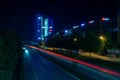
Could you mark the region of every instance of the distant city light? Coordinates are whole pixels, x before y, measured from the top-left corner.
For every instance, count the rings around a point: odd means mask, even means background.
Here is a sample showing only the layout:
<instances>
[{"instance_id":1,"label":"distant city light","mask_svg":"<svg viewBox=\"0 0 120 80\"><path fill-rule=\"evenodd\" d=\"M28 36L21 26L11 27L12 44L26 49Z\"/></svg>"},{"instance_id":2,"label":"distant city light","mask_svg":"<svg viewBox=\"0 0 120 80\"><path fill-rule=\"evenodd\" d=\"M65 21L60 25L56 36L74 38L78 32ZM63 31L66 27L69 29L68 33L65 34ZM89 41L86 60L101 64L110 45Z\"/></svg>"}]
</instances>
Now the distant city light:
<instances>
[{"instance_id":1,"label":"distant city light","mask_svg":"<svg viewBox=\"0 0 120 80\"><path fill-rule=\"evenodd\" d=\"M65 33L69 32L67 31L69 30L65 30Z\"/></svg>"},{"instance_id":2,"label":"distant city light","mask_svg":"<svg viewBox=\"0 0 120 80\"><path fill-rule=\"evenodd\" d=\"M27 55L28 57L29 53L28 49L26 49L24 50L26 55Z\"/></svg>"},{"instance_id":3,"label":"distant city light","mask_svg":"<svg viewBox=\"0 0 120 80\"><path fill-rule=\"evenodd\" d=\"M37 31L40 32L40 30Z\"/></svg>"},{"instance_id":4,"label":"distant city light","mask_svg":"<svg viewBox=\"0 0 120 80\"><path fill-rule=\"evenodd\" d=\"M73 26L73 29L80 27L78 26Z\"/></svg>"},{"instance_id":5,"label":"distant city light","mask_svg":"<svg viewBox=\"0 0 120 80\"><path fill-rule=\"evenodd\" d=\"M74 38L75 43L77 40L77 38Z\"/></svg>"},{"instance_id":6,"label":"distant city light","mask_svg":"<svg viewBox=\"0 0 120 80\"><path fill-rule=\"evenodd\" d=\"M83 22L81 25L82 27L86 25L84 24Z\"/></svg>"},{"instance_id":7,"label":"distant city light","mask_svg":"<svg viewBox=\"0 0 120 80\"><path fill-rule=\"evenodd\" d=\"M102 18L103 21L107 21L111 19L108 18Z\"/></svg>"},{"instance_id":8,"label":"distant city light","mask_svg":"<svg viewBox=\"0 0 120 80\"><path fill-rule=\"evenodd\" d=\"M91 20L90 22L89 20L89 24L94 23L94 20Z\"/></svg>"},{"instance_id":9,"label":"distant city light","mask_svg":"<svg viewBox=\"0 0 120 80\"><path fill-rule=\"evenodd\" d=\"M28 50L26 48L25 53L28 53Z\"/></svg>"},{"instance_id":10,"label":"distant city light","mask_svg":"<svg viewBox=\"0 0 120 80\"><path fill-rule=\"evenodd\" d=\"M73 32L69 29L67 30L65 30L64 36L69 35Z\"/></svg>"},{"instance_id":11,"label":"distant city light","mask_svg":"<svg viewBox=\"0 0 120 80\"><path fill-rule=\"evenodd\" d=\"M42 39L40 38L42 37L38 37L38 40Z\"/></svg>"},{"instance_id":12,"label":"distant city light","mask_svg":"<svg viewBox=\"0 0 120 80\"><path fill-rule=\"evenodd\" d=\"M45 26L44 32L44 36L48 36L48 30L49 22L47 17L44 22L44 28Z\"/></svg>"},{"instance_id":13,"label":"distant city light","mask_svg":"<svg viewBox=\"0 0 120 80\"><path fill-rule=\"evenodd\" d=\"M38 19L41 19L41 17L38 17Z\"/></svg>"},{"instance_id":14,"label":"distant city light","mask_svg":"<svg viewBox=\"0 0 120 80\"><path fill-rule=\"evenodd\" d=\"M51 28L52 28L52 26L48 27Z\"/></svg>"}]
</instances>

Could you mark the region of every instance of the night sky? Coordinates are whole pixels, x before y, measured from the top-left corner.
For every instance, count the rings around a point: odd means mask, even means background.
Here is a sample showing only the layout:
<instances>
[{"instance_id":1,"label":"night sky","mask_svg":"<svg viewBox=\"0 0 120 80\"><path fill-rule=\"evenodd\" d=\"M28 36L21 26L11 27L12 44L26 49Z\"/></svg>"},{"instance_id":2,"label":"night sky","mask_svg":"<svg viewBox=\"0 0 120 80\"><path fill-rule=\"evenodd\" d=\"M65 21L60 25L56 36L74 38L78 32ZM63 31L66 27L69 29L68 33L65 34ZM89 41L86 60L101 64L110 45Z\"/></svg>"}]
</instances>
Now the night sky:
<instances>
[{"instance_id":1,"label":"night sky","mask_svg":"<svg viewBox=\"0 0 120 80\"><path fill-rule=\"evenodd\" d=\"M10 0L8 1L4 0L3 3L1 0L0 3L0 28L3 28L15 31L24 39L27 40L34 40L35 33L35 29L36 17L38 13L43 14L52 18L53 18L55 27L54 30L54 32L56 32L66 28L72 27L72 25L79 24L80 22L92 19L96 19L104 16L107 17L113 17L117 15L117 4L118 4L117 0L65 0L67 1L63 0L41 0L23 1L14 1Z\"/></svg>"}]
</instances>

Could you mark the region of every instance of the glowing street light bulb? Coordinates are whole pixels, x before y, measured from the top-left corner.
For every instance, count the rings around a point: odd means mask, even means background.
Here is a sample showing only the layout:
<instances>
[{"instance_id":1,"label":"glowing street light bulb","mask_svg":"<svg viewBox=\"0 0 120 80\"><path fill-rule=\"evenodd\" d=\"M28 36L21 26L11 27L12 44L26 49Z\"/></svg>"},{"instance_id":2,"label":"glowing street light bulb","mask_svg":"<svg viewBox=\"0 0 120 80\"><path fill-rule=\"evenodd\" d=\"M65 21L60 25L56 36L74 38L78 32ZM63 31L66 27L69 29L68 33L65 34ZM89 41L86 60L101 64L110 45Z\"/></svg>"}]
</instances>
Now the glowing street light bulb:
<instances>
[{"instance_id":1,"label":"glowing street light bulb","mask_svg":"<svg viewBox=\"0 0 120 80\"><path fill-rule=\"evenodd\" d=\"M65 33L69 32L67 31L69 30L65 30Z\"/></svg>"},{"instance_id":2,"label":"glowing street light bulb","mask_svg":"<svg viewBox=\"0 0 120 80\"><path fill-rule=\"evenodd\" d=\"M52 26L48 27L51 28L52 28Z\"/></svg>"},{"instance_id":3,"label":"glowing street light bulb","mask_svg":"<svg viewBox=\"0 0 120 80\"><path fill-rule=\"evenodd\" d=\"M107 21L111 19L108 18L102 18L103 21Z\"/></svg>"},{"instance_id":4,"label":"glowing street light bulb","mask_svg":"<svg viewBox=\"0 0 120 80\"><path fill-rule=\"evenodd\" d=\"M78 26L73 26L73 29L80 27Z\"/></svg>"},{"instance_id":5,"label":"glowing street light bulb","mask_svg":"<svg viewBox=\"0 0 120 80\"><path fill-rule=\"evenodd\" d=\"M38 17L38 19L41 19L41 17Z\"/></svg>"},{"instance_id":6,"label":"glowing street light bulb","mask_svg":"<svg viewBox=\"0 0 120 80\"><path fill-rule=\"evenodd\" d=\"M103 40L104 39L103 36L100 36L100 39Z\"/></svg>"},{"instance_id":7,"label":"glowing street light bulb","mask_svg":"<svg viewBox=\"0 0 120 80\"><path fill-rule=\"evenodd\" d=\"M40 30L37 31L40 32Z\"/></svg>"},{"instance_id":8,"label":"glowing street light bulb","mask_svg":"<svg viewBox=\"0 0 120 80\"><path fill-rule=\"evenodd\" d=\"M89 24L94 23L93 19L92 21L89 21Z\"/></svg>"},{"instance_id":9,"label":"glowing street light bulb","mask_svg":"<svg viewBox=\"0 0 120 80\"><path fill-rule=\"evenodd\" d=\"M98 37L102 40L100 41L106 41L106 38L103 36Z\"/></svg>"},{"instance_id":10,"label":"glowing street light bulb","mask_svg":"<svg viewBox=\"0 0 120 80\"><path fill-rule=\"evenodd\" d=\"M84 22L83 24L82 22L81 26L85 26Z\"/></svg>"},{"instance_id":11,"label":"glowing street light bulb","mask_svg":"<svg viewBox=\"0 0 120 80\"><path fill-rule=\"evenodd\" d=\"M77 38L74 38L75 43L77 40Z\"/></svg>"},{"instance_id":12,"label":"glowing street light bulb","mask_svg":"<svg viewBox=\"0 0 120 80\"><path fill-rule=\"evenodd\" d=\"M38 40L42 39L40 38L42 37L38 37Z\"/></svg>"}]
</instances>

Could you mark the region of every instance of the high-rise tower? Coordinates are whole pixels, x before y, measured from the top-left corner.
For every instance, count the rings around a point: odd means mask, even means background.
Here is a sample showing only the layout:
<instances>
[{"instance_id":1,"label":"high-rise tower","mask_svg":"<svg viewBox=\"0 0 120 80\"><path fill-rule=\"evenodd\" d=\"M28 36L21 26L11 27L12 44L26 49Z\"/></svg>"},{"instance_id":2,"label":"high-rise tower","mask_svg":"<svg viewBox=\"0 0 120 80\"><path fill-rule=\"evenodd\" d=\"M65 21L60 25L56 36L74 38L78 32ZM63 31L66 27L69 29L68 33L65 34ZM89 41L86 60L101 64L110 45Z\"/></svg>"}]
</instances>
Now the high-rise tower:
<instances>
[{"instance_id":1,"label":"high-rise tower","mask_svg":"<svg viewBox=\"0 0 120 80\"><path fill-rule=\"evenodd\" d=\"M53 20L49 18L44 16L38 15L37 18L37 41L41 40L45 40L45 37L50 35L53 31Z\"/></svg>"}]
</instances>

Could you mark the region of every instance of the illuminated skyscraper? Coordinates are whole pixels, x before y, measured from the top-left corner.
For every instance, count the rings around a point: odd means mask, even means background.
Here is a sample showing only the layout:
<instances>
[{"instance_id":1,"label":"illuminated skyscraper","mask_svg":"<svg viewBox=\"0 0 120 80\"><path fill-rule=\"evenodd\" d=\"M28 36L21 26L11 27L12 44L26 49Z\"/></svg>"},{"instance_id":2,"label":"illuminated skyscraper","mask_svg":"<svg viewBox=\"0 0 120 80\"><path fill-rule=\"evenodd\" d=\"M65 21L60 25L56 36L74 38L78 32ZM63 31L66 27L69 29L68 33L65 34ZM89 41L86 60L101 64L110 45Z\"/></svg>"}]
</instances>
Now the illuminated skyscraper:
<instances>
[{"instance_id":1,"label":"illuminated skyscraper","mask_svg":"<svg viewBox=\"0 0 120 80\"><path fill-rule=\"evenodd\" d=\"M38 15L37 18L37 38L38 42L40 40L45 40L45 37L48 36L50 35L48 34L51 34L53 30L53 20L47 17L42 16Z\"/></svg>"}]
</instances>

